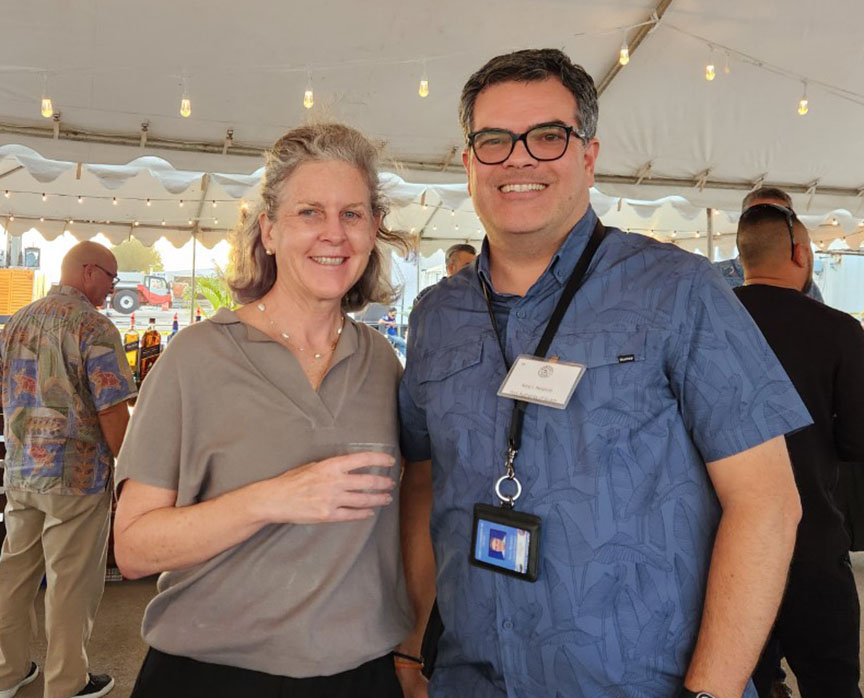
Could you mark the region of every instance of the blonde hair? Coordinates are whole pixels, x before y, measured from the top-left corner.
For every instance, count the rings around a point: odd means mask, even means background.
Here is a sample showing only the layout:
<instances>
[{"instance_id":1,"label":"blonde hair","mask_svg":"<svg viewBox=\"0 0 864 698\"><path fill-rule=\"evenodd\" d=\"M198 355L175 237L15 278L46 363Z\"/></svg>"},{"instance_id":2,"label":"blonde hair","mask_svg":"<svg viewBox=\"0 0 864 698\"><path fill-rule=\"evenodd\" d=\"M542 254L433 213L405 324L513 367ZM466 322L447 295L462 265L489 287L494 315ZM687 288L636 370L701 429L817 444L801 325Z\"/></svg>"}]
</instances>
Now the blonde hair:
<instances>
[{"instance_id":1,"label":"blonde hair","mask_svg":"<svg viewBox=\"0 0 864 698\"><path fill-rule=\"evenodd\" d=\"M233 269L228 282L236 301L244 304L252 302L266 294L275 282L277 272L275 258L267 254L261 239L259 216L263 211L272 222L276 219L279 191L282 184L304 163L337 160L356 166L368 186L372 213L382 219L376 234L376 243L363 274L342 299L342 308L346 311L358 310L371 302L390 304L398 294L385 275L383 256L386 244L406 252L410 249L409 237L404 233L386 228L383 222L389 208L378 181L378 149L360 132L343 124L325 123L301 126L285 133L266 154L266 164L261 191L261 199L246 214L232 236L231 265Z\"/></svg>"}]
</instances>

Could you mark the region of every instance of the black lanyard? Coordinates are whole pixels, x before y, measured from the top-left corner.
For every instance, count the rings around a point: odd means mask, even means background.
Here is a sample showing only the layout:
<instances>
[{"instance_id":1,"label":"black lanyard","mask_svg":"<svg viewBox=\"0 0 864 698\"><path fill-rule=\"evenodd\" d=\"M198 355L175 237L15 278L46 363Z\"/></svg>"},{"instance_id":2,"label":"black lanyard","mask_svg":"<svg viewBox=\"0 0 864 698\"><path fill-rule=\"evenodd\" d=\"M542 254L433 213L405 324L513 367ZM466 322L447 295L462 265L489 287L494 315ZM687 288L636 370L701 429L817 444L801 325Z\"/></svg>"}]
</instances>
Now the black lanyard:
<instances>
[{"instance_id":1,"label":"black lanyard","mask_svg":"<svg viewBox=\"0 0 864 698\"><path fill-rule=\"evenodd\" d=\"M598 218L591 236L570 276L563 292L548 322L544 332L533 355L544 359L548 351L561 322L573 298L583 283L589 266L606 233L606 228ZM525 410L528 403L521 400L515 400L508 436L508 474L512 474L512 462L521 445L521 436ZM509 372L511 366L506 357L504 345L492 307L489 287L481 275L480 281L491 323L506 367Z\"/></svg>"}]
</instances>

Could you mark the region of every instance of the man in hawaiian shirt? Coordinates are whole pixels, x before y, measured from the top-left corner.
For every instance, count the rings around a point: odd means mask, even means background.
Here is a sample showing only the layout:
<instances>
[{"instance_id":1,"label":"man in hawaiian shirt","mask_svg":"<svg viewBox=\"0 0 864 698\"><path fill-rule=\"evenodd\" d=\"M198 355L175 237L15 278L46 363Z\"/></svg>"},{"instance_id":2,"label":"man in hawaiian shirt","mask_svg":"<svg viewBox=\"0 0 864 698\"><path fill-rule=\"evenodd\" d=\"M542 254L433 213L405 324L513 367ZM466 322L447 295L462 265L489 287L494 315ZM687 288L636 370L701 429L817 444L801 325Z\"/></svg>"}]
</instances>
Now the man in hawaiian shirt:
<instances>
[{"instance_id":1,"label":"man in hawaiian shirt","mask_svg":"<svg viewBox=\"0 0 864 698\"><path fill-rule=\"evenodd\" d=\"M114 456L119 452L129 417L127 401L137 393L117 328L97 310L116 283L117 262L110 250L91 242L82 242L70 250L62 262L60 284L13 316L4 329L0 346L0 378L5 425L6 456L4 482L8 501L5 512L7 534L0 556L0 698L11 698L19 688L34 680L40 671L30 656L30 611L44 572L47 578L45 601L47 647L44 698L106 695L115 685L111 676L89 674L86 647L104 586L111 499L110 483Z\"/></svg>"}]
</instances>

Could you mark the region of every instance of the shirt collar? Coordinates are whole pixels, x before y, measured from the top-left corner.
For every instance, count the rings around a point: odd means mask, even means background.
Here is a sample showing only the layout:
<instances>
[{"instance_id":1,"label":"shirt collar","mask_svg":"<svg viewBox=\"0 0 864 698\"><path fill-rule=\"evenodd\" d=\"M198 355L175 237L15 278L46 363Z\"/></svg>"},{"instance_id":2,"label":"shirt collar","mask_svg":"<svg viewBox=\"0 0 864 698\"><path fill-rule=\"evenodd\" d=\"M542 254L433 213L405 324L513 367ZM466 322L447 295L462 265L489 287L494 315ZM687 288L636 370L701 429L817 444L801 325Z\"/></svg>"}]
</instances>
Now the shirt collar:
<instances>
[{"instance_id":1,"label":"shirt collar","mask_svg":"<svg viewBox=\"0 0 864 698\"><path fill-rule=\"evenodd\" d=\"M219 325L243 324L247 331L247 339L251 342L271 342L281 344L265 333L250 325L243 323L236 313L226 307L221 307L207 320ZM336 350L330 364L331 368L338 362L354 353L357 349L359 341L358 337L359 331L354 320L346 315L342 334L337 345Z\"/></svg>"},{"instance_id":2,"label":"shirt collar","mask_svg":"<svg viewBox=\"0 0 864 698\"><path fill-rule=\"evenodd\" d=\"M584 215L569 232L566 238L552 258L545 271L529 291L529 295L540 284L545 285L551 276L561 286L565 285L589 239L594 229L597 219L592 207L589 205ZM483 240L481 252L476 261L478 273L485 282L494 290L489 265L489 247L488 237Z\"/></svg>"},{"instance_id":3,"label":"shirt collar","mask_svg":"<svg viewBox=\"0 0 864 698\"><path fill-rule=\"evenodd\" d=\"M92 306L93 305L83 292L74 287L66 285L53 285L49 291L48 295L60 295L72 297L87 303Z\"/></svg>"}]
</instances>

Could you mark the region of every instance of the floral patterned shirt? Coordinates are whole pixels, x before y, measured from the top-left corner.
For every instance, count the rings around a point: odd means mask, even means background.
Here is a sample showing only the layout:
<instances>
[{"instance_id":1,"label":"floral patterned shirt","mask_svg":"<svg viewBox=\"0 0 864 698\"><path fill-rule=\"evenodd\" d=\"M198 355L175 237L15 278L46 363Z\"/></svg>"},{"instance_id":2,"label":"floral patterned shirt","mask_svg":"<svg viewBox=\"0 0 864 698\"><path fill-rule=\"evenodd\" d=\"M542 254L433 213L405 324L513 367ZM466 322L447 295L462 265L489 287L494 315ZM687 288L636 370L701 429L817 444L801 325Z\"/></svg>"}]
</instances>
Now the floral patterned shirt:
<instances>
[{"instance_id":1,"label":"floral patterned shirt","mask_svg":"<svg viewBox=\"0 0 864 698\"><path fill-rule=\"evenodd\" d=\"M136 395L135 383L125 356L117 327L95 309L83 293L70 286L54 286L45 298L37 300L16 313L5 327L0 342L0 378L5 426L6 455L4 485L7 489L56 494L84 495L104 492L109 483L113 456L102 432L97 413Z\"/></svg>"}]
</instances>

